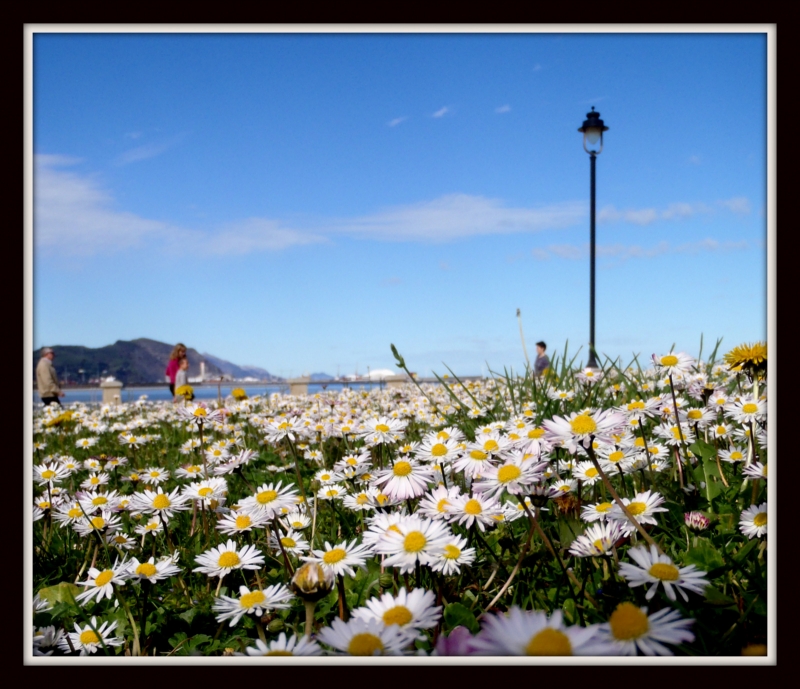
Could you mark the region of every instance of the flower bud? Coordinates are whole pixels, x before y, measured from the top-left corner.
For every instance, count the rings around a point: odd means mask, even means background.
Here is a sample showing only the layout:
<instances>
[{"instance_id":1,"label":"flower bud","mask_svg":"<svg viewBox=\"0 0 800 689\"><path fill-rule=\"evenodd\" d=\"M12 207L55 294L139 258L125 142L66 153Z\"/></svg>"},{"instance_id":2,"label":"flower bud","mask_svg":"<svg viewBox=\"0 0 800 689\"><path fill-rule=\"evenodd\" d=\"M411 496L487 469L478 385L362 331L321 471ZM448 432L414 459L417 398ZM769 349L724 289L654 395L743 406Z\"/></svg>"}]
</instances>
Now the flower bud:
<instances>
[{"instance_id":1,"label":"flower bud","mask_svg":"<svg viewBox=\"0 0 800 689\"><path fill-rule=\"evenodd\" d=\"M380 575L379 580L380 587L384 589L389 588L393 585L393 578L392 574L388 572L385 572Z\"/></svg>"},{"instance_id":2,"label":"flower bud","mask_svg":"<svg viewBox=\"0 0 800 689\"><path fill-rule=\"evenodd\" d=\"M297 569L289 586L296 595L306 601L317 601L324 597L333 589L335 582L335 577L333 572L314 562L307 562Z\"/></svg>"},{"instance_id":3,"label":"flower bud","mask_svg":"<svg viewBox=\"0 0 800 689\"><path fill-rule=\"evenodd\" d=\"M277 633L281 632L285 628L285 624L282 618L275 618L269 622L267 628L270 633Z\"/></svg>"}]
</instances>

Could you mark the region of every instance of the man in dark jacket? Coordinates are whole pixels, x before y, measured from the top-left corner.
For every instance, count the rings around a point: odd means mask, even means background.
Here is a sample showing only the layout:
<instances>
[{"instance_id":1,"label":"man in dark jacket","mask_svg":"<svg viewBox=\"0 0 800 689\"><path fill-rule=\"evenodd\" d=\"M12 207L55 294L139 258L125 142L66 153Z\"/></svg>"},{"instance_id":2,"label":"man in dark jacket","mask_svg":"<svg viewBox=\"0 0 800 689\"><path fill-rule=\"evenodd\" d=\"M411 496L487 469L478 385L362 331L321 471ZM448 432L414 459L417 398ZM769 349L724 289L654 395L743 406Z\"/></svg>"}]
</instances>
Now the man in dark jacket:
<instances>
[{"instance_id":1,"label":"man in dark jacket","mask_svg":"<svg viewBox=\"0 0 800 689\"><path fill-rule=\"evenodd\" d=\"M540 377L549 367L550 363L549 359L546 353L546 344L543 340L536 343L537 355L534 366L535 374Z\"/></svg>"}]
</instances>

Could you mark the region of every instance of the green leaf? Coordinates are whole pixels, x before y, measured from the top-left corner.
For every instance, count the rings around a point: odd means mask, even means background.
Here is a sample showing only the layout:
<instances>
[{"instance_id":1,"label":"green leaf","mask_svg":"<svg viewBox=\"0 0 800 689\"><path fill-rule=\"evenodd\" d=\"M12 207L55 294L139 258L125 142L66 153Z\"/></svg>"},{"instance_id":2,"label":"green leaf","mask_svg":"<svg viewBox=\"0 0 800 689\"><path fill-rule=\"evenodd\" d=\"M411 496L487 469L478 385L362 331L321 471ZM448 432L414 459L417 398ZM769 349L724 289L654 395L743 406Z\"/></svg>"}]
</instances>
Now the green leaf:
<instances>
[{"instance_id":1,"label":"green leaf","mask_svg":"<svg viewBox=\"0 0 800 689\"><path fill-rule=\"evenodd\" d=\"M185 621L190 625L198 610L196 607L193 607L188 610L180 614L179 617Z\"/></svg>"},{"instance_id":2,"label":"green leaf","mask_svg":"<svg viewBox=\"0 0 800 689\"><path fill-rule=\"evenodd\" d=\"M74 598L81 592L81 588L73 583L65 581L50 587L40 589L39 594L41 598L52 604L59 603L70 603L74 602Z\"/></svg>"},{"instance_id":3,"label":"green leaf","mask_svg":"<svg viewBox=\"0 0 800 689\"><path fill-rule=\"evenodd\" d=\"M444 615L445 623L451 630L457 626L462 626L468 629L472 634L479 632L480 626L476 619L474 614L470 610L460 603L451 603L445 608Z\"/></svg>"},{"instance_id":4,"label":"green leaf","mask_svg":"<svg viewBox=\"0 0 800 689\"><path fill-rule=\"evenodd\" d=\"M574 541L577 536L583 534L583 523L578 519L570 517L568 518L560 518L558 521L558 530L561 547L566 548Z\"/></svg>"},{"instance_id":5,"label":"green leaf","mask_svg":"<svg viewBox=\"0 0 800 689\"><path fill-rule=\"evenodd\" d=\"M687 564L693 564L703 571L708 572L724 566L725 562L722 556L714 547L708 539L702 538L697 538L697 545L688 551L685 558Z\"/></svg>"},{"instance_id":6,"label":"green leaf","mask_svg":"<svg viewBox=\"0 0 800 689\"><path fill-rule=\"evenodd\" d=\"M706 602L712 605L719 606L733 606L736 610L736 602L730 597L724 594L713 586L707 586L704 593Z\"/></svg>"}]
</instances>

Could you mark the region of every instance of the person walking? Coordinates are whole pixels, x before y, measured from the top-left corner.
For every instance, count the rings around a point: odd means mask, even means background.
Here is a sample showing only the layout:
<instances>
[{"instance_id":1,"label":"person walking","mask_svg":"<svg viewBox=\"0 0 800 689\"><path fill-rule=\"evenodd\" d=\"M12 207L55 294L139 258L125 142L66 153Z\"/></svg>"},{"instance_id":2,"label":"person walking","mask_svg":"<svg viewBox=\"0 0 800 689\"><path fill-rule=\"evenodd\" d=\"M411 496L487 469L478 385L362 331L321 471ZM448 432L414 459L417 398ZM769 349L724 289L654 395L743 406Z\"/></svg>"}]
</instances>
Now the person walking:
<instances>
[{"instance_id":1,"label":"person walking","mask_svg":"<svg viewBox=\"0 0 800 689\"><path fill-rule=\"evenodd\" d=\"M175 393L173 396L173 402L177 403L179 399L189 399L180 393L182 387L188 386L188 376L189 362L187 357L183 357L180 361L175 380Z\"/></svg>"},{"instance_id":2,"label":"person walking","mask_svg":"<svg viewBox=\"0 0 800 689\"><path fill-rule=\"evenodd\" d=\"M535 374L539 376L543 375L550 366L550 362L548 357L546 354L546 344L543 340L536 343L537 355L534 366Z\"/></svg>"},{"instance_id":3,"label":"person walking","mask_svg":"<svg viewBox=\"0 0 800 689\"><path fill-rule=\"evenodd\" d=\"M37 365L36 371L38 391L40 395L42 403L46 406L55 403L62 406L59 398L64 396L64 392L61 390L55 368L52 362L55 357L53 349L49 347L43 347L41 351L41 357Z\"/></svg>"},{"instance_id":4,"label":"person walking","mask_svg":"<svg viewBox=\"0 0 800 689\"><path fill-rule=\"evenodd\" d=\"M165 374L168 379L170 392L174 399L175 391L175 384L176 376L180 366L180 360L186 357L187 349L185 345L181 343L177 343L174 347L169 359L165 372Z\"/></svg>"}]
</instances>

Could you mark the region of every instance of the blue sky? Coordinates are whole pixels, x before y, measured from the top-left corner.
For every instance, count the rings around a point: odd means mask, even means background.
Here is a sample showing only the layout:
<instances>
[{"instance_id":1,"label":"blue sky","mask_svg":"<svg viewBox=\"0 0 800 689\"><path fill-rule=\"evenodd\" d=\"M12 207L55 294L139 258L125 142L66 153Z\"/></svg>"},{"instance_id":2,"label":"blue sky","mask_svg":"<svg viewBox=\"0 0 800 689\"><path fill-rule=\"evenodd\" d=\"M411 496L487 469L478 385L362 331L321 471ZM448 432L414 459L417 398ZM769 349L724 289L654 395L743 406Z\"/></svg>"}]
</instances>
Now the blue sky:
<instances>
[{"instance_id":1,"label":"blue sky","mask_svg":"<svg viewBox=\"0 0 800 689\"><path fill-rule=\"evenodd\" d=\"M589 337L589 161L577 129L593 105L609 127L597 165L597 350L614 358L678 349L697 355L702 332L706 349L723 336L722 349L767 337L767 39L764 33L468 34L33 34L33 347L77 344L95 347L142 336L187 345L237 363L261 366L278 375L394 368L389 343L396 344L413 371L470 374L525 365L515 309L520 308L529 355L540 338L553 350L585 348Z\"/></svg>"}]
</instances>

